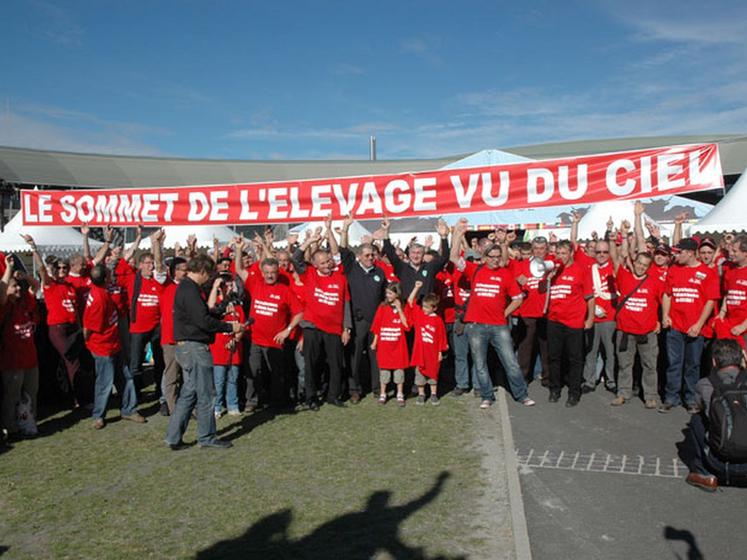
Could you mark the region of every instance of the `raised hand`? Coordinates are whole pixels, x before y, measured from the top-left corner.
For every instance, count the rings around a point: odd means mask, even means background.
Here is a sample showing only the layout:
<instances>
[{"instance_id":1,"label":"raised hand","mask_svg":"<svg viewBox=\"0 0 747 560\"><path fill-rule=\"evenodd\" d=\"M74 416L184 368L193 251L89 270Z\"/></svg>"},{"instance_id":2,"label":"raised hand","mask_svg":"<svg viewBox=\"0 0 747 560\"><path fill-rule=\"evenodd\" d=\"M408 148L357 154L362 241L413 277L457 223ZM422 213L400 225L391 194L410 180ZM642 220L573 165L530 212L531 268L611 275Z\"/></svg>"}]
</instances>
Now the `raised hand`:
<instances>
[{"instance_id":1,"label":"raised hand","mask_svg":"<svg viewBox=\"0 0 747 560\"><path fill-rule=\"evenodd\" d=\"M572 210L571 214L572 218L572 223L578 224L581 220L582 218L582 214L577 210Z\"/></svg>"},{"instance_id":2,"label":"raised hand","mask_svg":"<svg viewBox=\"0 0 747 560\"><path fill-rule=\"evenodd\" d=\"M103 229L103 233L104 239L106 242L111 243L113 239L114 234L114 230L111 225L106 225Z\"/></svg>"},{"instance_id":3,"label":"raised hand","mask_svg":"<svg viewBox=\"0 0 747 560\"><path fill-rule=\"evenodd\" d=\"M30 234L20 234L20 235L24 240L31 248L32 250L36 250L36 244L33 238Z\"/></svg>"},{"instance_id":4,"label":"raised hand","mask_svg":"<svg viewBox=\"0 0 747 560\"><path fill-rule=\"evenodd\" d=\"M683 212L678 214L677 214L675 218L675 224L681 224L686 220L687 220L689 216L689 212Z\"/></svg>"},{"instance_id":5,"label":"raised hand","mask_svg":"<svg viewBox=\"0 0 747 560\"><path fill-rule=\"evenodd\" d=\"M90 233L90 228L87 222L83 222L83 223L80 229L80 233L84 236L88 236Z\"/></svg>"},{"instance_id":6,"label":"raised hand","mask_svg":"<svg viewBox=\"0 0 747 560\"><path fill-rule=\"evenodd\" d=\"M299 237L298 233L288 233L286 237L286 241L287 241L289 247L297 243Z\"/></svg>"},{"instance_id":7,"label":"raised hand","mask_svg":"<svg viewBox=\"0 0 747 560\"><path fill-rule=\"evenodd\" d=\"M644 207L643 203L639 200L637 200L634 205L634 212L635 216L641 216L644 212Z\"/></svg>"},{"instance_id":8,"label":"raised hand","mask_svg":"<svg viewBox=\"0 0 747 560\"><path fill-rule=\"evenodd\" d=\"M354 220L354 219L351 213L348 213L345 217L343 221L342 226L344 229L349 229L349 227L353 224Z\"/></svg>"},{"instance_id":9,"label":"raised hand","mask_svg":"<svg viewBox=\"0 0 747 560\"><path fill-rule=\"evenodd\" d=\"M437 233L441 236L439 237L445 238L449 235L450 229L448 225L443 219L439 219L438 221L437 228Z\"/></svg>"}]
</instances>

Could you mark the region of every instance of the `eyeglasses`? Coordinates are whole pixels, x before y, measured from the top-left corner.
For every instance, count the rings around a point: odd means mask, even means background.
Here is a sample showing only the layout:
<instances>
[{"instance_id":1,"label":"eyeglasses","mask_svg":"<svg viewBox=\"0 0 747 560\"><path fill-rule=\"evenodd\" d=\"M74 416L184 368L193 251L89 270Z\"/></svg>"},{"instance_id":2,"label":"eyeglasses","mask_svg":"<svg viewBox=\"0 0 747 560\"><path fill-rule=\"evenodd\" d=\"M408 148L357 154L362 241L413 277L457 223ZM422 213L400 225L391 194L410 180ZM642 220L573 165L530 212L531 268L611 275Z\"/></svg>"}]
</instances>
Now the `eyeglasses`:
<instances>
[{"instance_id":1,"label":"eyeglasses","mask_svg":"<svg viewBox=\"0 0 747 560\"><path fill-rule=\"evenodd\" d=\"M609 254L609 251L600 250L596 250L596 253L599 254Z\"/></svg>"},{"instance_id":2,"label":"eyeglasses","mask_svg":"<svg viewBox=\"0 0 747 560\"><path fill-rule=\"evenodd\" d=\"M486 255L486 258L496 259L500 258L501 255L500 254L498 255Z\"/></svg>"},{"instance_id":3,"label":"eyeglasses","mask_svg":"<svg viewBox=\"0 0 747 560\"><path fill-rule=\"evenodd\" d=\"M65 265L57 265L55 268L58 270L69 270L69 266Z\"/></svg>"}]
</instances>

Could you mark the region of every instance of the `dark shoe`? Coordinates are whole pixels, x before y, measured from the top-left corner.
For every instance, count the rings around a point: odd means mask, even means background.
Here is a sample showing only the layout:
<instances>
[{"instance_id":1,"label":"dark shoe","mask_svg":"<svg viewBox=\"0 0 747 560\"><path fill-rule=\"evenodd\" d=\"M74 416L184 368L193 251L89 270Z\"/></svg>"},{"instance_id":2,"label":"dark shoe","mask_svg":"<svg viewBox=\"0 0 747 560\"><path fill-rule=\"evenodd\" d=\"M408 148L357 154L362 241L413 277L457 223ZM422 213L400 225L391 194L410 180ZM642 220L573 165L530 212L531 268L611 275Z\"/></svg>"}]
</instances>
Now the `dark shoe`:
<instances>
[{"instance_id":1,"label":"dark shoe","mask_svg":"<svg viewBox=\"0 0 747 560\"><path fill-rule=\"evenodd\" d=\"M142 416L137 412L130 415L124 416L123 414L122 419L124 420L133 421L131 422L142 424L146 423L148 421Z\"/></svg>"},{"instance_id":2,"label":"dark shoe","mask_svg":"<svg viewBox=\"0 0 747 560\"><path fill-rule=\"evenodd\" d=\"M687 405L687 412L692 415L700 413L701 411L700 407L695 404L689 404L691 405Z\"/></svg>"},{"instance_id":3,"label":"dark shoe","mask_svg":"<svg viewBox=\"0 0 747 560\"><path fill-rule=\"evenodd\" d=\"M359 403L361 399L360 394L360 393L356 391L352 391L350 394L350 403L355 405Z\"/></svg>"},{"instance_id":4,"label":"dark shoe","mask_svg":"<svg viewBox=\"0 0 747 560\"><path fill-rule=\"evenodd\" d=\"M316 412L319 410L319 403L315 400L308 402L308 406L309 410Z\"/></svg>"},{"instance_id":5,"label":"dark shoe","mask_svg":"<svg viewBox=\"0 0 747 560\"><path fill-rule=\"evenodd\" d=\"M549 379L546 377L542 377L540 380L540 382L542 387L548 387L549 385Z\"/></svg>"},{"instance_id":6,"label":"dark shoe","mask_svg":"<svg viewBox=\"0 0 747 560\"><path fill-rule=\"evenodd\" d=\"M549 397L549 402L554 403L558 402L560 398L561 394L559 391L551 391Z\"/></svg>"},{"instance_id":7,"label":"dark shoe","mask_svg":"<svg viewBox=\"0 0 747 560\"><path fill-rule=\"evenodd\" d=\"M469 390L458 387L457 387L451 392L452 396L457 397L459 397L469 392Z\"/></svg>"},{"instance_id":8,"label":"dark shoe","mask_svg":"<svg viewBox=\"0 0 747 560\"><path fill-rule=\"evenodd\" d=\"M166 417L170 416L170 414L168 406L166 403L161 403L160 409L159 412L160 415Z\"/></svg>"},{"instance_id":9,"label":"dark shoe","mask_svg":"<svg viewBox=\"0 0 747 560\"><path fill-rule=\"evenodd\" d=\"M581 393L584 394L584 395L595 391L595 387L590 386L586 385L583 385L581 389Z\"/></svg>"},{"instance_id":10,"label":"dark shoe","mask_svg":"<svg viewBox=\"0 0 747 560\"><path fill-rule=\"evenodd\" d=\"M611 381L607 381L606 383L605 381L605 389L610 392L615 393L616 393L617 389L617 387L615 383Z\"/></svg>"},{"instance_id":11,"label":"dark shoe","mask_svg":"<svg viewBox=\"0 0 747 560\"><path fill-rule=\"evenodd\" d=\"M565 404L565 407L569 408L577 406L579 402L579 397L577 396L569 396Z\"/></svg>"},{"instance_id":12,"label":"dark shoe","mask_svg":"<svg viewBox=\"0 0 747 560\"><path fill-rule=\"evenodd\" d=\"M708 492L715 492L718 488L718 479L713 475L705 475L693 472L690 472L685 479L686 483Z\"/></svg>"},{"instance_id":13,"label":"dark shoe","mask_svg":"<svg viewBox=\"0 0 747 560\"><path fill-rule=\"evenodd\" d=\"M340 408L346 408L347 406L344 402L339 399L333 399L327 401L327 404Z\"/></svg>"},{"instance_id":14,"label":"dark shoe","mask_svg":"<svg viewBox=\"0 0 747 560\"><path fill-rule=\"evenodd\" d=\"M215 439L208 442L199 444L199 447L206 449L228 449L234 446L230 441L221 440L219 439Z\"/></svg>"},{"instance_id":15,"label":"dark shoe","mask_svg":"<svg viewBox=\"0 0 747 560\"><path fill-rule=\"evenodd\" d=\"M189 447L187 444L182 441L179 441L179 442L175 444L171 444L167 443L167 444L172 451L178 451L183 450Z\"/></svg>"},{"instance_id":16,"label":"dark shoe","mask_svg":"<svg viewBox=\"0 0 747 560\"><path fill-rule=\"evenodd\" d=\"M253 404L246 404L245 408L244 409L244 413L250 413L255 411L257 407Z\"/></svg>"},{"instance_id":17,"label":"dark shoe","mask_svg":"<svg viewBox=\"0 0 747 560\"><path fill-rule=\"evenodd\" d=\"M670 403L665 401L659 406L658 411L660 413L667 413L671 411L674 406L674 405Z\"/></svg>"}]
</instances>

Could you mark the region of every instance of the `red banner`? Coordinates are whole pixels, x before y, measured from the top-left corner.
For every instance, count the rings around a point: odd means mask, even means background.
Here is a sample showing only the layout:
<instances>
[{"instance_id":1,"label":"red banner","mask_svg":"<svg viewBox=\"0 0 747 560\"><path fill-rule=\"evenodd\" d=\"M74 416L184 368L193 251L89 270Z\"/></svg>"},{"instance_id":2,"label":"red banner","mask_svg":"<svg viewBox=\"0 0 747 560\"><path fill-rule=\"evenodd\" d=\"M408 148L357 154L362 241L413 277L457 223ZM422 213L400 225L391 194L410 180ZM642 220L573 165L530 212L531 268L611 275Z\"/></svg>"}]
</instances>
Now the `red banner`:
<instances>
[{"instance_id":1,"label":"red banner","mask_svg":"<svg viewBox=\"0 0 747 560\"><path fill-rule=\"evenodd\" d=\"M274 223L320 220L328 216L340 218L350 213L357 219L435 215L592 203L620 199L635 199L723 188L723 180L717 144L704 144L661 148L561 159L472 168L390 175L214 186L193 186L143 189L35 190L22 192L23 223L27 225L79 225L86 222L92 225L163 225Z\"/></svg>"}]
</instances>

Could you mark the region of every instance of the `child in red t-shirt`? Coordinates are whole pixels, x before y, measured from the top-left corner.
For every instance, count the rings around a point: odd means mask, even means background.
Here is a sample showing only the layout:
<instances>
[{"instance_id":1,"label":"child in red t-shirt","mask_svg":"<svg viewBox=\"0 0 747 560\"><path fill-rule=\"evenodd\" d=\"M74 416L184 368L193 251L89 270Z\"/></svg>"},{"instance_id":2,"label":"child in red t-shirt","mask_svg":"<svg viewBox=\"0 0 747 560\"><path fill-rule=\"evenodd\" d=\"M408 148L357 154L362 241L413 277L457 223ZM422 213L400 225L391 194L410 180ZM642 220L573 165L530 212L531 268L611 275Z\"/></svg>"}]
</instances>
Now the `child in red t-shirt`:
<instances>
[{"instance_id":1,"label":"child in red t-shirt","mask_svg":"<svg viewBox=\"0 0 747 560\"><path fill-rule=\"evenodd\" d=\"M446 330L443 320L438 316L439 297L435 294L427 294L422 301L422 308L415 303L418 292L423 285L422 281L416 281L413 289L408 299L409 322L415 329L414 343L410 365L416 367L415 374L415 381L418 391L416 404L421 405L426 402L425 385L430 385L431 396L430 401L432 405L438 405L437 387L440 365L443 357L442 352L448 350Z\"/></svg>"},{"instance_id":2,"label":"child in red t-shirt","mask_svg":"<svg viewBox=\"0 0 747 560\"><path fill-rule=\"evenodd\" d=\"M237 338L233 333L216 333L214 342L209 346L213 359L214 384L216 393L214 404L214 412L216 419L221 417L223 410L224 397L229 416L240 416L237 385L239 370L243 355L242 334ZM207 304L211 307L226 300L230 301L222 317L222 321L236 321L244 324L245 315L241 305L237 302L235 282L229 276L220 275L215 282Z\"/></svg>"},{"instance_id":3,"label":"child in red t-shirt","mask_svg":"<svg viewBox=\"0 0 747 560\"><path fill-rule=\"evenodd\" d=\"M393 379L397 389L397 402L399 406L405 406L404 389L404 369L410 366L405 332L411 329L404 311L401 298L401 288L399 282L390 282L385 290L385 300L378 308L371 327L371 332L374 336L370 349L376 351L377 359L380 370L380 389L379 404L384 405L387 399L386 394L386 387Z\"/></svg>"}]
</instances>

